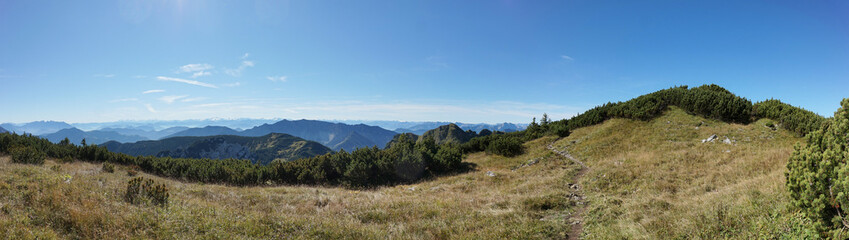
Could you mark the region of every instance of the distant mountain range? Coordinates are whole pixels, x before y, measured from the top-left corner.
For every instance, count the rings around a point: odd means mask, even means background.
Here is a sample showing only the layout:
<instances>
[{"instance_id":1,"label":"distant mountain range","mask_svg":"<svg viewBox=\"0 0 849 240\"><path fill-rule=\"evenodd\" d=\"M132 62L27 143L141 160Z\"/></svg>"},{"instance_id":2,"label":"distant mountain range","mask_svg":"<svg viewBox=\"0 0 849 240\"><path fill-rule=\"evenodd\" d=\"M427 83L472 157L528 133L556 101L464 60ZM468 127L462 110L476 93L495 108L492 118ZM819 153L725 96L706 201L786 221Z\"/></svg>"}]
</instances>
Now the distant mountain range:
<instances>
[{"instance_id":1,"label":"distant mountain range","mask_svg":"<svg viewBox=\"0 0 849 240\"><path fill-rule=\"evenodd\" d=\"M394 132L403 133L414 133L418 135L424 134L425 132L436 128L442 126L453 124L465 130L471 130L477 132L479 132L484 129L487 129L491 131L512 132L523 130L526 128L526 124L500 123L502 124L474 124L462 123L440 122L425 122L414 125L408 127L400 128L396 128Z\"/></svg>"},{"instance_id":2,"label":"distant mountain range","mask_svg":"<svg viewBox=\"0 0 849 240\"><path fill-rule=\"evenodd\" d=\"M83 138L85 139L87 144L101 144L109 141L128 142L134 142L148 139L144 137L135 135L125 135L112 131L103 131L99 130L89 131L88 132L80 130L76 128L61 129L57 132L49 134L41 135L42 138L45 138L54 143L58 143L66 138L68 138L71 143L80 144Z\"/></svg>"},{"instance_id":3,"label":"distant mountain range","mask_svg":"<svg viewBox=\"0 0 849 240\"><path fill-rule=\"evenodd\" d=\"M204 136L227 135L240 135L240 132L227 127L219 126L208 126L201 128L189 128L172 134L163 138L168 138L186 136Z\"/></svg>"},{"instance_id":4,"label":"distant mountain range","mask_svg":"<svg viewBox=\"0 0 849 240\"><path fill-rule=\"evenodd\" d=\"M2 133L9 132L7 130L1 127L0 128L0 133Z\"/></svg>"},{"instance_id":5,"label":"distant mountain range","mask_svg":"<svg viewBox=\"0 0 849 240\"><path fill-rule=\"evenodd\" d=\"M526 125L509 123L495 124L478 124L435 122L370 121L366 122L389 127L397 127L394 132L378 126L372 126L362 123L350 124L311 120L285 120L269 123L270 119L213 120L161 121L129 121L106 123L94 123L72 124L54 121L43 121L20 124L5 123L0 125L5 130L20 133L29 133L44 137L56 143L67 137L73 144L79 144L84 137L89 144L100 144L108 141L129 142L187 136L214 136L218 135L257 136L263 136L270 133L284 133L320 143L335 151L343 150L352 151L357 148L376 146L383 147L398 133L414 133L417 137L432 129L452 124L466 131L471 130L475 132L479 132L484 129L495 131L509 132L524 129ZM202 127L172 126L174 124L200 124L202 123L223 123L229 125L207 125ZM96 130L82 131L93 127L101 127ZM260 123L249 127L245 127L255 123ZM235 128L231 126L239 126L244 128Z\"/></svg>"},{"instance_id":6,"label":"distant mountain range","mask_svg":"<svg viewBox=\"0 0 849 240\"><path fill-rule=\"evenodd\" d=\"M37 121L23 124L14 124L8 123L0 124L0 127L19 134L27 133L35 135L39 135L51 133L54 133L60 130L74 127L64 122L50 121Z\"/></svg>"},{"instance_id":7,"label":"distant mountain range","mask_svg":"<svg viewBox=\"0 0 849 240\"><path fill-rule=\"evenodd\" d=\"M351 151L357 148L376 146L383 146L390 141L396 133L379 127L362 124L352 125L312 120L297 120L295 121L283 120L273 124L265 124L243 131L238 135L247 136L259 136L274 132L286 133L309 140L321 143L329 147L335 151L342 150Z\"/></svg>"},{"instance_id":8,"label":"distant mountain range","mask_svg":"<svg viewBox=\"0 0 849 240\"><path fill-rule=\"evenodd\" d=\"M114 141L107 142L103 144L108 150L135 156L149 156L183 158L238 159L249 159L254 163L267 164L275 160L288 161L320 155L332 152L330 149L316 142L302 139L288 134L274 133L256 137L234 136L230 135L218 136L190 137L175 137L152 141L141 141L134 143L121 143Z\"/></svg>"},{"instance_id":9,"label":"distant mountain range","mask_svg":"<svg viewBox=\"0 0 849 240\"><path fill-rule=\"evenodd\" d=\"M189 129L189 127L172 127L157 131L155 130L149 130L143 127L127 127L123 128L103 128L99 130L106 131L111 131L116 132L123 135L135 135L144 137L152 140L165 138L165 137L176 133L182 131Z\"/></svg>"},{"instance_id":10,"label":"distant mountain range","mask_svg":"<svg viewBox=\"0 0 849 240\"><path fill-rule=\"evenodd\" d=\"M263 124L276 122L283 119L253 119L244 118L240 119L212 119L190 120L170 120L166 121L158 120L134 121L103 122L99 123L74 123L73 126L84 130L93 130L107 128L117 128L134 129L148 131L155 131L175 127L194 128L208 126L223 126L239 131L257 126ZM159 138L163 137L170 134L166 134Z\"/></svg>"},{"instance_id":11,"label":"distant mountain range","mask_svg":"<svg viewBox=\"0 0 849 240\"><path fill-rule=\"evenodd\" d=\"M514 131L521 127L514 124L489 125L485 124L462 124L448 123L435 127L436 122L420 123L404 130L402 134L379 127L362 124L353 125L312 120L283 120L270 124L264 124L241 131L224 126L208 126L195 128L181 127L172 127L160 130L144 127L109 127L98 130L84 131L64 122L46 121L21 124L2 124L0 131L7 130L38 135L52 142L57 143L67 138L72 144L79 144L84 138L87 144L96 144L104 146L111 151L137 156L175 157L175 158L248 159L255 163L267 164L275 160L287 161L319 155L342 150L350 152L356 149L375 146L387 147L393 139L403 135L416 140L432 138L438 143L454 142L463 143L478 135L477 131L493 128L497 131ZM421 132L421 136L414 133Z\"/></svg>"}]
</instances>

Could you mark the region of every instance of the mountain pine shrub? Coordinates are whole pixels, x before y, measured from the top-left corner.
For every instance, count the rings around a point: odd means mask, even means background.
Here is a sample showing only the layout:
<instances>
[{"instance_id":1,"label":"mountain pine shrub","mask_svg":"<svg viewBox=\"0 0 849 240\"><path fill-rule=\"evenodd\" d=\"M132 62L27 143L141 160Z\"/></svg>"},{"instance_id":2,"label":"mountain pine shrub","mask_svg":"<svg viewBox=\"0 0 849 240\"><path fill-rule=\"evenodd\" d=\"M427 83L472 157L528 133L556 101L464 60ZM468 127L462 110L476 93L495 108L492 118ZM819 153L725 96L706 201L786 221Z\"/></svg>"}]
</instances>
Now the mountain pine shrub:
<instances>
[{"instance_id":1,"label":"mountain pine shrub","mask_svg":"<svg viewBox=\"0 0 849 240\"><path fill-rule=\"evenodd\" d=\"M19 163L40 165L45 162L46 154L30 146L19 146L11 149L12 163Z\"/></svg>"},{"instance_id":2,"label":"mountain pine shrub","mask_svg":"<svg viewBox=\"0 0 849 240\"><path fill-rule=\"evenodd\" d=\"M114 165L108 162L104 162L102 166L102 171L110 173L113 173L115 169Z\"/></svg>"},{"instance_id":3,"label":"mountain pine shrub","mask_svg":"<svg viewBox=\"0 0 849 240\"><path fill-rule=\"evenodd\" d=\"M166 206L168 203L169 195L168 188L163 184L156 184L152 179L145 179L142 177L137 177L130 180L128 183L127 189L125 193L125 200L130 203L134 204L151 203L158 206Z\"/></svg>"},{"instance_id":4,"label":"mountain pine shrub","mask_svg":"<svg viewBox=\"0 0 849 240\"><path fill-rule=\"evenodd\" d=\"M490 142L488 147L486 149L487 152L504 156L509 157L520 155L523 153L523 142L521 139L514 137L499 137Z\"/></svg>"},{"instance_id":5,"label":"mountain pine shrub","mask_svg":"<svg viewBox=\"0 0 849 240\"><path fill-rule=\"evenodd\" d=\"M825 121L825 118L817 114L807 110L787 104L775 99L771 99L756 103L753 106L752 115L756 118L768 118L778 121L783 128L793 132L800 136L803 136L815 130L819 129L821 124Z\"/></svg>"},{"instance_id":6,"label":"mountain pine shrub","mask_svg":"<svg viewBox=\"0 0 849 240\"><path fill-rule=\"evenodd\" d=\"M846 239L849 235L849 193L849 146L849 99L844 99L834 117L824 122L819 129L808 134L806 145L796 144L787 166L786 179L786 186L790 193L793 205L799 208L804 215L813 223L813 228L825 238L831 238Z\"/></svg>"}]
</instances>

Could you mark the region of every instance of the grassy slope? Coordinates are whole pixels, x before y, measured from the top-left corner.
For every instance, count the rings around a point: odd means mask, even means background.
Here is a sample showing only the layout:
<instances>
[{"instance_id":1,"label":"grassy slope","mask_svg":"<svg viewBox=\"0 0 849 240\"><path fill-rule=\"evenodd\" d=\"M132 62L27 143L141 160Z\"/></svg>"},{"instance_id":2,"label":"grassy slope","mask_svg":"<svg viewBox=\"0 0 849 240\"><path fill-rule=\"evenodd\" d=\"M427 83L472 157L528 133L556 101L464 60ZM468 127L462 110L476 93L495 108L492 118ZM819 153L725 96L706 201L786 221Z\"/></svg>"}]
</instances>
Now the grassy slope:
<instances>
[{"instance_id":1,"label":"grassy slope","mask_svg":"<svg viewBox=\"0 0 849 240\"><path fill-rule=\"evenodd\" d=\"M662 116L648 122L620 119L613 119L601 124L575 130L572 135L555 143L555 147L566 150L585 162L591 170L581 179L590 205L585 218L584 235L587 239L708 239L727 238L740 239L763 238L792 238L800 235L801 218L789 210L789 202L784 186L784 174L793 144L802 140L786 130L772 130L764 127L764 119L748 125L732 124L691 116L674 106ZM716 133L720 138L714 143L700 143L706 137ZM725 136L737 141L732 145L721 143Z\"/></svg>"},{"instance_id":2,"label":"grassy slope","mask_svg":"<svg viewBox=\"0 0 849 240\"><path fill-rule=\"evenodd\" d=\"M568 232L568 216L574 205L568 198L569 189L567 183L578 168L572 163L546 150L545 145L555 139L545 138L527 143L528 153L519 157L505 158L481 153L470 155L466 161L478 164L478 171L444 177L411 185L388 187L364 191L355 191L339 188L293 186L267 187L236 187L187 183L141 174L171 188L171 205L166 209L146 205L138 206L125 203L122 198L129 177L120 165L114 173L101 172L101 165L81 162L59 163L49 160L43 167L9 163L9 156L0 156L0 235L16 238L106 238L110 239L145 238L278 238L285 237L329 239L384 239L388 237L404 239L494 239L563 238ZM510 170L532 159L537 159L539 163L526 167ZM73 177L68 184L62 178L65 174ZM495 171L496 177L486 176L487 171ZM52 170L52 166L61 166L59 171Z\"/></svg>"}]
</instances>

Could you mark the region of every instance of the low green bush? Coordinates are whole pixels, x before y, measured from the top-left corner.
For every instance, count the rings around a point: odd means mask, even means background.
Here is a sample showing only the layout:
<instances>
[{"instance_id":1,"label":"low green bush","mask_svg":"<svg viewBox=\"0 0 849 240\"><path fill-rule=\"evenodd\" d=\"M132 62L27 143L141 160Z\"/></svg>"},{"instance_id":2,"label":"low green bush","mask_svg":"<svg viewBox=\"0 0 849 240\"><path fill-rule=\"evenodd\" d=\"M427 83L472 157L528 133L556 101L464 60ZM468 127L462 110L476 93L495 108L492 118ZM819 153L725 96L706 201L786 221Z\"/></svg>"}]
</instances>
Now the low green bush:
<instances>
[{"instance_id":1,"label":"low green bush","mask_svg":"<svg viewBox=\"0 0 849 240\"><path fill-rule=\"evenodd\" d=\"M170 194L169 195L168 188L163 184L156 184L152 179L145 179L142 177L137 177L130 180L128 183L127 189L125 193L125 200L132 204L138 204L151 203L158 206L167 206Z\"/></svg>"},{"instance_id":2,"label":"low green bush","mask_svg":"<svg viewBox=\"0 0 849 240\"><path fill-rule=\"evenodd\" d=\"M114 165L108 162L104 162L102 166L102 171L110 173L113 173L115 169Z\"/></svg>"}]
</instances>

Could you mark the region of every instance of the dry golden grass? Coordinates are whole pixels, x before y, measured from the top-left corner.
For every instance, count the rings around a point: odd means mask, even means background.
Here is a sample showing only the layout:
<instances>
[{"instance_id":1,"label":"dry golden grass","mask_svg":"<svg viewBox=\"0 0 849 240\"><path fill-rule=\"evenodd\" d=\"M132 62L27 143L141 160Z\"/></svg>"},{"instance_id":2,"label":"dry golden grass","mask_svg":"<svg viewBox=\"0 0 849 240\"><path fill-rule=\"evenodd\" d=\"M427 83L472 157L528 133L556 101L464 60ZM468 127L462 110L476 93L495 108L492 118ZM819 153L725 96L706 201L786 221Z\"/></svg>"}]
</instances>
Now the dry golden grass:
<instances>
[{"instance_id":1,"label":"dry golden grass","mask_svg":"<svg viewBox=\"0 0 849 240\"><path fill-rule=\"evenodd\" d=\"M556 148L566 150L585 162L591 170L581 180L590 203L585 219L584 238L591 239L706 239L797 238L803 231L801 218L788 209L789 204L784 186L784 174L793 144L802 140L783 130L772 130L764 126L763 120L748 125L730 124L692 116L677 108L672 108L664 115L648 122L620 119L613 119L601 124L576 130L570 136L555 143ZM714 143L701 143L713 133L720 137ZM726 136L735 142L731 144L722 143Z\"/></svg>"},{"instance_id":2,"label":"dry golden grass","mask_svg":"<svg viewBox=\"0 0 849 240\"><path fill-rule=\"evenodd\" d=\"M378 188L373 190L355 191L341 188L297 186L238 187L189 183L142 174L168 186L171 194L169 207L161 208L151 205L132 205L122 200L127 181L131 179L124 166L117 166L114 173L102 172L100 164L78 162L65 164L50 160L43 166L11 164L8 156L0 157L0 236L15 239L81 238L88 239L124 239L145 238L168 239L272 239L286 238L307 239L502 239L566 238L570 227L568 219L575 206L567 197L570 191L567 184L578 169L576 165L546 150L544 146L555 139L543 138L526 144L527 154L510 159L481 153L468 156L466 161L477 164L476 171L424 181L416 184ZM540 162L531 166L510 170L534 158ZM487 171L495 172L495 177L486 176Z\"/></svg>"}]
</instances>

